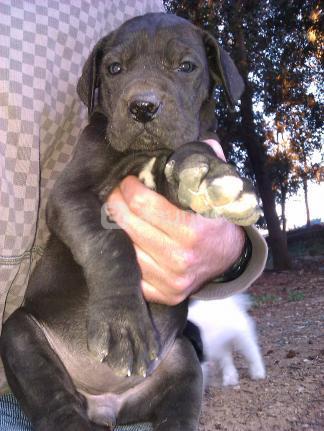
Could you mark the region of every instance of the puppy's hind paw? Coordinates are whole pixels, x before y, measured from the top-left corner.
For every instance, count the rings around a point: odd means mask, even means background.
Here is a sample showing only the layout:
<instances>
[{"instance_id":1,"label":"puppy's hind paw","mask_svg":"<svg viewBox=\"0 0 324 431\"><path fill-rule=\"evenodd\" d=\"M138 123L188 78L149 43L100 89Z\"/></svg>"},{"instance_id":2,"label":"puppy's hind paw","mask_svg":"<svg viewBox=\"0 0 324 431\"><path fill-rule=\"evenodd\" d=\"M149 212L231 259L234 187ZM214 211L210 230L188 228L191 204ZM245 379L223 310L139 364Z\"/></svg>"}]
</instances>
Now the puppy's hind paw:
<instances>
[{"instance_id":1,"label":"puppy's hind paw","mask_svg":"<svg viewBox=\"0 0 324 431\"><path fill-rule=\"evenodd\" d=\"M266 371L263 365L262 366L260 365L261 366L251 367L250 371L250 375L251 379L256 380L261 380L266 378Z\"/></svg>"},{"instance_id":2,"label":"puppy's hind paw","mask_svg":"<svg viewBox=\"0 0 324 431\"><path fill-rule=\"evenodd\" d=\"M228 369L225 368L223 371L223 382L222 380L223 386L235 386L239 384L239 377L238 372L235 367L228 367Z\"/></svg>"},{"instance_id":3,"label":"puppy's hind paw","mask_svg":"<svg viewBox=\"0 0 324 431\"><path fill-rule=\"evenodd\" d=\"M224 162L211 154L203 153L200 147L200 152L192 153L189 151L181 153L175 153L168 162L165 168L165 174L168 181L177 191L176 195L180 205L184 208L189 208L198 213L210 218L223 217L236 224L244 226L250 225L256 222L261 214L256 195L251 185L247 180L240 177L233 166Z\"/></svg>"}]
</instances>

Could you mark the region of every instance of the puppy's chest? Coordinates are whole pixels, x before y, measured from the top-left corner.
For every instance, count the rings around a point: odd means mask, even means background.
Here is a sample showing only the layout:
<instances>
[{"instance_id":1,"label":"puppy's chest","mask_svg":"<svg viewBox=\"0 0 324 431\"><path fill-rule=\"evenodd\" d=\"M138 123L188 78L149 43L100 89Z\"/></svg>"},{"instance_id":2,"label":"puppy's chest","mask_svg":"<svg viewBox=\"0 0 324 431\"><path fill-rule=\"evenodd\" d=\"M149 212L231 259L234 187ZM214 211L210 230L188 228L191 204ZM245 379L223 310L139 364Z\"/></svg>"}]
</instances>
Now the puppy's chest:
<instances>
[{"instance_id":1,"label":"puppy's chest","mask_svg":"<svg viewBox=\"0 0 324 431\"><path fill-rule=\"evenodd\" d=\"M138 177L141 182L147 187L153 190L156 190L157 186L156 182L158 178L157 179L156 171L154 171L154 167L157 162L157 158L156 157L152 157L142 168L142 169L139 173Z\"/></svg>"}]
</instances>

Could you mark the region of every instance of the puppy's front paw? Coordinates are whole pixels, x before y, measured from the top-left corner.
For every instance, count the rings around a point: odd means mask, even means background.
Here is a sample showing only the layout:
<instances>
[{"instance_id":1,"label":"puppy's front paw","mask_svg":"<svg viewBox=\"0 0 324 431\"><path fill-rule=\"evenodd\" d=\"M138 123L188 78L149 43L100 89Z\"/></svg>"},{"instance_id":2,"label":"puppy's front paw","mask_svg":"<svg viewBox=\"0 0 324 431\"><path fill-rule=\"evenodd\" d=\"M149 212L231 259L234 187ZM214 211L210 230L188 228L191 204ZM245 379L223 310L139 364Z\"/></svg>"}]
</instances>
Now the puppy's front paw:
<instances>
[{"instance_id":1,"label":"puppy's front paw","mask_svg":"<svg viewBox=\"0 0 324 431\"><path fill-rule=\"evenodd\" d=\"M185 208L189 208L198 213L211 218L222 216L234 223L243 226L252 224L256 222L261 214L257 199L252 187L247 180L240 178L234 167L209 154L197 153L186 155L186 157L181 157L175 152L168 162L165 169L165 174L168 181L177 187L177 197L181 205Z\"/></svg>"},{"instance_id":2,"label":"puppy's front paw","mask_svg":"<svg viewBox=\"0 0 324 431\"><path fill-rule=\"evenodd\" d=\"M155 332L145 304L140 301L133 301L130 306L110 303L108 307L101 304L93 304L89 307L88 326L87 324L88 336L88 349L99 361L104 362L113 369L116 374L122 376L128 376L135 375L146 376L150 363L158 357L158 343L155 337Z\"/></svg>"}]
</instances>

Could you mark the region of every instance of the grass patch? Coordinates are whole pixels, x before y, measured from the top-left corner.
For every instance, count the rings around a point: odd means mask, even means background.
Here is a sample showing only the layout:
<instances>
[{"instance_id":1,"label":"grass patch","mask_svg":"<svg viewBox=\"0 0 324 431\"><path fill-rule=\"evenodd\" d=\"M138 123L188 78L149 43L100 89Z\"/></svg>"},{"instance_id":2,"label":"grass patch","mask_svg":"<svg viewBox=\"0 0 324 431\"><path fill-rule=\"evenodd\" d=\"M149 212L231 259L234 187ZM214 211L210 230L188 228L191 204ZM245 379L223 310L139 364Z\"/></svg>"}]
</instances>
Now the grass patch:
<instances>
[{"instance_id":1,"label":"grass patch","mask_svg":"<svg viewBox=\"0 0 324 431\"><path fill-rule=\"evenodd\" d=\"M253 301L253 306L255 307L259 307L265 304L271 304L279 302L282 298L278 295L272 294L254 295L256 294L252 295Z\"/></svg>"},{"instance_id":2,"label":"grass patch","mask_svg":"<svg viewBox=\"0 0 324 431\"><path fill-rule=\"evenodd\" d=\"M287 296L288 301L293 302L300 301L304 300L305 296L303 292L297 291L290 291Z\"/></svg>"}]
</instances>

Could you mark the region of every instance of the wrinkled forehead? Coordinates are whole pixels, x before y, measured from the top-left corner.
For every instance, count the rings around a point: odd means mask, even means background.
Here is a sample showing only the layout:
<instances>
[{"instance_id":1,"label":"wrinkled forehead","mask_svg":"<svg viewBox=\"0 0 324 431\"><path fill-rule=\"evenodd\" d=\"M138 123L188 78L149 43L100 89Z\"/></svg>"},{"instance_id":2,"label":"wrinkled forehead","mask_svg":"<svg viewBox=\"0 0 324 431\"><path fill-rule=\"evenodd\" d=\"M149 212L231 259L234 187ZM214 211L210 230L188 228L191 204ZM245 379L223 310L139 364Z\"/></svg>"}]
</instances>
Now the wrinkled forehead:
<instances>
[{"instance_id":1,"label":"wrinkled forehead","mask_svg":"<svg viewBox=\"0 0 324 431\"><path fill-rule=\"evenodd\" d=\"M135 18L125 23L114 33L114 37L110 40L106 50L116 54L141 55L150 53L156 56L163 56L167 55L169 57L189 54L194 54L202 59L205 57L205 52L200 31L188 21L173 15L163 14L148 14L141 17Z\"/></svg>"},{"instance_id":2,"label":"wrinkled forehead","mask_svg":"<svg viewBox=\"0 0 324 431\"><path fill-rule=\"evenodd\" d=\"M168 29L170 30L175 27L179 27L195 29L195 27L188 21L182 18L175 15L163 13L149 13L142 16L136 17L132 19L125 22L119 29L120 33L128 33L141 31L145 31L149 35L154 36L156 32L162 29Z\"/></svg>"}]
</instances>

